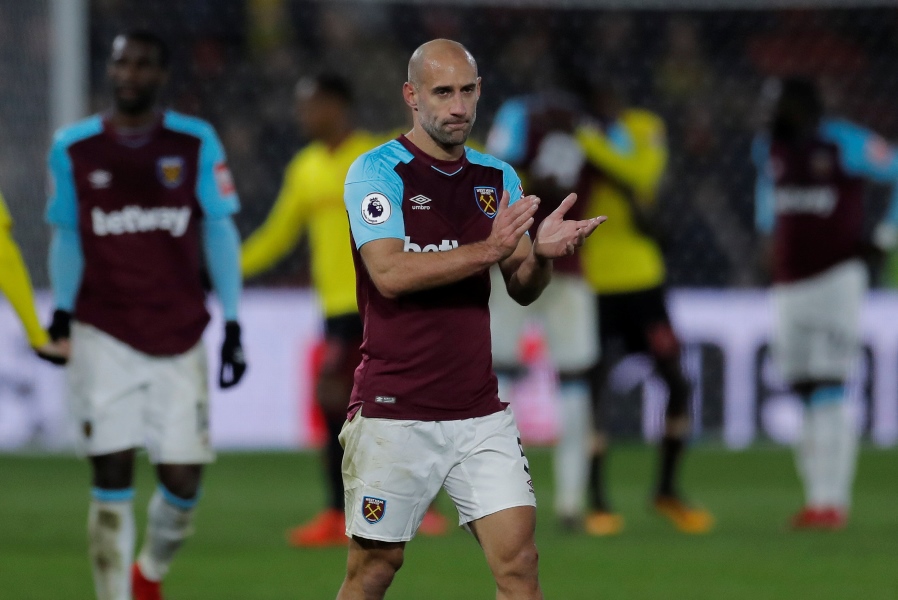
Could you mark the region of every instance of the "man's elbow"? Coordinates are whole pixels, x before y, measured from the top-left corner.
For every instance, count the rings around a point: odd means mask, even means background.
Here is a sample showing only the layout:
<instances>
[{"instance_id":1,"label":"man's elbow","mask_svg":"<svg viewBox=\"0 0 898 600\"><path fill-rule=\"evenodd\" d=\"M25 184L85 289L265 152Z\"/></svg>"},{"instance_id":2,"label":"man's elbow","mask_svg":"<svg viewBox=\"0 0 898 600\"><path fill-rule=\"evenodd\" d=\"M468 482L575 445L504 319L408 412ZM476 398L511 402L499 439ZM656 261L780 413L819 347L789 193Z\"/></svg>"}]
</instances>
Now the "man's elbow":
<instances>
[{"instance_id":1,"label":"man's elbow","mask_svg":"<svg viewBox=\"0 0 898 600\"><path fill-rule=\"evenodd\" d=\"M368 273L371 275L371 279L375 287L379 291L380 295L389 300L395 300L407 291L400 287L399 283L389 276L384 274L376 275Z\"/></svg>"}]
</instances>

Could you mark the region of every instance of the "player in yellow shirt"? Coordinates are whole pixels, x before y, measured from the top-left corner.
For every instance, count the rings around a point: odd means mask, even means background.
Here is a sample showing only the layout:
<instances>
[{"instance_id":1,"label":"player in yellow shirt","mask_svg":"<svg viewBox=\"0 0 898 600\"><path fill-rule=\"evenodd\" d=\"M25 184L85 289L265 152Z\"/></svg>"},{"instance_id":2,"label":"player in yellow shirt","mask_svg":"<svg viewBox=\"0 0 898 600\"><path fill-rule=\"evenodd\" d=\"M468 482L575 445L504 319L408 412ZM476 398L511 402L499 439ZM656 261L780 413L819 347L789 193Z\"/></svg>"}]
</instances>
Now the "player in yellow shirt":
<instances>
[{"instance_id":1,"label":"player in yellow shirt","mask_svg":"<svg viewBox=\"0 0 898 600\"><path fill-rule=\"evenodd\" d=\"M324 459L329 498L328 507L311 521L290 531L289 542L297 546L320 546L345 545L344 497L341 466L343 451L337 438L344 423L355 370L361 360L360 349L363 327L356 303L355 273L351 250L350 232L343 196L346 172L358 156L390 139L353 128L351 87L341 78L327 73L300 80L296 87L297 110L300 127L311 142L297 153L286 169L282 188L266 221L244 242L241 261L244 277L252 277L272 267L294 247L304 232L309 236L312 282L317 292L324 317L324 349L315 391L327 428ZM428 532L439 533L446 528L444 518L432 512L426 522Z\"/></svg>"},{"instance_id":2,"label":"player in yellow shirt","mask_svg":"<svg viewBox=\"0 0 898 600\"><path fill-rule=\"evenodd\" d=\"M629 353L647 353L651 358L656 372L666 384L670 393L665 415L665 428L660 447L659 478L654 493L654 507L680 530L689 533L705 533L712 527L713 519L706 511L688 506L682 499L676 485L676 474L690 429L689 416L690 387L680 366L680 346L666 310L664 289L665 271L662 253L653 231L652 220L657 194L668 157L664 124L658 116L648 111L624 107L613 86L604 84L593 90L592 107L598 121L579 126L576 136L588 162L598 173L587 203L586 213L608 215L601 236L592 236L586 242L581 253L584 276L597 295L602 356L597 371L594 393L595 434L590 469L589 498L592 510L585 523L587 532L597 535L616 535L623 527L623 518L611 510L604 489L604 463L608 442L600 399L609 371L616 361Z\"/></svg>"},{"instance_id":3,"label":"player in yellow shirt","mask_svg":"<svg viewBox=\"0 0 898 600\"><path fill-rule=\"evenodd\" d=\"M69 350L67 341L52 342L47 333L40 324L35 309L31 282L18 247L11 235L12 221L2 195L0 195L0 289L7 298L18 315L26 333L30 345L40 357L58 364L65 364Z\"/></svg>"}]
</instances>

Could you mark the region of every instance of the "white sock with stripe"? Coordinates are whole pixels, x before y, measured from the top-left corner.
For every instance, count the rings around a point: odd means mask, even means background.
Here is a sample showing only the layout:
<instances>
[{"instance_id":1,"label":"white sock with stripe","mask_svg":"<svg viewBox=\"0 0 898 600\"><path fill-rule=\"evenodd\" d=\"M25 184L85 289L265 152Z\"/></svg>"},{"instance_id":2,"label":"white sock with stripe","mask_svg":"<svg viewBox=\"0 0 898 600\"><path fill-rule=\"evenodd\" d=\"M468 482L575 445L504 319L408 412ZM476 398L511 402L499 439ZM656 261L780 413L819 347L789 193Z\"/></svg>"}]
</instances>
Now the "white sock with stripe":
<instances>
[{"instance_id":1,"label":"white sock with stripe","mask_svg":"<svg viewBox=\"0 0 898 600\"><path fill-rule=\"evenodd\" d=\"M137 561L141 572L146 579L153 581L161 581L169 570L174 555L183 544L184 540L193 533L192 520L199 497L187 500L175 496L160 484L149 502L146 537Z\"/></svg>"},{"instance_id":2,"label":"white sock with stripe","mask_svg":"<svg viewBox=\"0 0 898 600\"><path fill-rule=\"evenodd\" d=\"M92 491L92 500L89 507L88 524L88 546L96 592L98 600L131 600L130 570L133 559L135 540L135 528L132 503L134 493L133 488L111 490L94 487Z\"/></svg>"}]
</instances>

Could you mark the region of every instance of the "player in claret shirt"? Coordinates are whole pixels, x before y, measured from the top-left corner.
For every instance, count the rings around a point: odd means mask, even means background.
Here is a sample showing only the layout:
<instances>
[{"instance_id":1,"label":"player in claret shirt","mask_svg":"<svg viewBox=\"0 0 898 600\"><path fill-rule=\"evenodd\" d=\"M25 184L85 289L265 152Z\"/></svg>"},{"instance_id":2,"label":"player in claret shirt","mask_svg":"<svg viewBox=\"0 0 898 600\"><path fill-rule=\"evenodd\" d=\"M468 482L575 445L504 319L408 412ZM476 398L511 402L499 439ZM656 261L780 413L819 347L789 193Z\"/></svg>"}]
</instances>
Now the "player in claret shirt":
<instances>
[{"instance_id":1,"label":"player in claret shirt","mask_svg":"<svg viewBox=\"0 0 898 600\"><path fill-rule=\"evenodd\" d=\"M361 365L356 371L348 418L340 437L346 451L343 464L347 534L351 537L346 577L337 597L343 599L382 598L402 563L405 544L414 536L427 507L443 486L458 508L460 521L479 541L497 584L497 598L522 600L542 598L538 580L533 485L511 410L499 398L492 368L489 315L490 267L498 262L509 294L523 305L534 301L550 281L553 259L572 254L604 219L569 221L562 219L577 198L572 193L544 220L532 239L527 235L540 199L523 195L519 178L507 164L464 146L475 119L481 83L473 56L459 43L440 39L423 44L412 54L402 94L415 119L410 132L361 156L350 168L345 185L345 201L350 220L357 280L358 303L364 324Z\"/></svg>"},{"instance_id":2,"label":"player in claret shirt","mask_svg":"<svg viewBox=\"0 0 898 600\"><path fill-rule=\"evenodd\" d=\"M222 388L237 384L246 369L237 318L240 289L239 237L231 217L240 208L221 145L209 123L169 111L157 111L157 96L168 75L169 53L164 43L152 33L137 31L116 36L107 68L115 101L109 113L96 115L58 131L48 156L53 185L46 216L53 229L49 261L56 310L49 332L54 339L72 339L68 381L73 413L80 424L82 446L92 465L92 495L88 523L89 552L99 600L131 600L151 600L161 598L160 584L176 551L191 532L203 466L215 457L209 442L207 365L201 337L208 322L202 272L207 268L226 320L219 381ZM132 508L135 452L145 445L160 483L150 502L144 546L132 568L136 530Z\"/></svg>"},{"instance_id":3,"label":"player in claret shirt","mask_svg":"<svg viewBox=\"0 0 898 600\"><path fill-rule=\"evenodd\" d=\"M898 152L879 136L850 122L825 116L822 99L814 82L794 77L781 83L768 131L756 137L752 150L758 173L756 192L756 221L759 231L772 236L773 301L776 313L776 327L772 345L774 358L786 381L805 404L802 435L796 447L796 462L805 490L805 506L793 517L792 526L798 529L839 529L847 523L857 452L857 428L846 399L845 383L860 345L859 316L869 277L861 256L871 249L883 253L896 247L898 233ZM893 185L890 207L868 241L863 234L865 179Z\"/></svg>"}]
</instances>

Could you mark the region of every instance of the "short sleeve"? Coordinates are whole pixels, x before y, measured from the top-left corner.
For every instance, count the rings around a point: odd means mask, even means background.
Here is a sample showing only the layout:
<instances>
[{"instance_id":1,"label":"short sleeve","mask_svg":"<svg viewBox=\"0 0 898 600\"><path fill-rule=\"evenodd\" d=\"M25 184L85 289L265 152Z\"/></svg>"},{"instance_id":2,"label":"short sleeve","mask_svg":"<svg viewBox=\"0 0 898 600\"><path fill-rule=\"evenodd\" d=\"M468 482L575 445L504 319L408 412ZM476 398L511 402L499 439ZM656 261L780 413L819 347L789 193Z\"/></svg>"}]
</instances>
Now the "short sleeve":
<instances>
[{"instance_id":1,"label":"short sleeve","mask_svg":"<svg viewBox=\"0 0 898 600\"><path fill-rule=\"evenodd\" d=\"M509 205L511 205L518 201L523 195L523 188L520 178L512 167L506 164L503 167L503 188L509 192Z\"/></svg>"},{"instance_id":2,"label":"short sleeve","mask_svg":"<svg viewBox=\"0 0 898 600\"><path fill-rule=\"evenodd\" d=\"M884 183L892 183L898 180L898 152L884 139L873 132L849 122L840 120L832 120L824 123L823 128L824 135L838 145L843 166L850 174L867 178Z\"/></svg>"},{"instance_id":3,"label":"short sleeve","mask_svg":"<svg viewBox=\"0 0 898 600\"><path fill-rule=\"evenodd\" d=\"M51 146L48 159L48 178L49 194L46 212L46 220L50 225L72 228L76 228L78 224L78 207L71 160L68 154L67 147L63 140L57 138Z\"/></svg>"},{"instance_id":4,"label":"short sleeve","mask_svg":"<svg viewBox=\"0 0 898 600\"><path fill-rule=\"evenodd\" d=\"M348 171L344 189L344 201L349 218L352 235L357 248L373 240L388 238L404 239L405 234L402 210L403 182L386 157L373 153L367 153L358 158L352 165Z\"/></svg>"}]
</instances>

